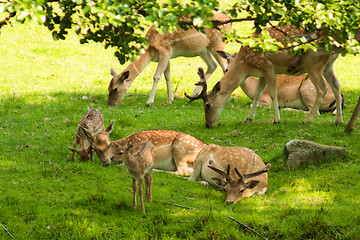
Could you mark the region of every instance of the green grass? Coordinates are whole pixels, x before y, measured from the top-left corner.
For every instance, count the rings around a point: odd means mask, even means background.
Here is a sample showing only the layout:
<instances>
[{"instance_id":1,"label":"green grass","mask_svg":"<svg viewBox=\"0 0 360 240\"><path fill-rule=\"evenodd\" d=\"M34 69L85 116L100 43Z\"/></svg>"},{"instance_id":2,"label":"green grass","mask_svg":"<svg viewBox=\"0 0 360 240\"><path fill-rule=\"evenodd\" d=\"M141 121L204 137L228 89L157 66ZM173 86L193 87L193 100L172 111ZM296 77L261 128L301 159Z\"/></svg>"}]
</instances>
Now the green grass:
<instances>
[{"instance_id":1,"label":"green grass","mask_svg":"<svg viewBox=\"0 0 360 240\"><path fill-rule=\"evenodd\" d=\"M358 126L350 136L344 133L345 124L334 126L335 116L329 113L316 117L312 124L303 124L306 114L299 112L281 111L282 122L272 126L273 111L269 109L258 109L255 122L244 124L251 102L238 88L224 110L218 125L211 129L205 128L202 101L189 103L183 94L192 91L194 83L198 81L197 68L206 65L198 58L190 60L182 58L171 60L171 70L176 97L174 104L166 105L166 95L165 82L161 81L154 105L148 108L144 107L151 87L156 64L152 63L135 81L122 103L115 107L107 107L107 87L110 80L110 67L115 67L118 72L124 67L119 65L111 49L105 50L98 44L80 45L76 36L71 34L66 41L53 41L47 30L31 23L6 26L0 34L0 189L0 223L17 239L257 239L256 235L239 227L228 215L248 225L261 235L271 239L354 239L360 234L359 159L360 139ZM265 196L257 196L246 199L234 205L224 205L225 196L223 192L167 173L153 172L153 202L145 203L146 213L142 213L140 209L132 209L131 180L125 167L121 165L100 166L98 158L92 163L70 162L71 152L66 148L73 143L77 125L88 107L98 108L104 113L106 125L115 120L115 128L111 135L113 141L137 131L151 129L171 129L186 132L208 143L214 143L224 146L244 146L255 150L262 158L264 162L273 164L269 174L269 189ZM333 159L320 165L291 169L287 166L283 151L286 142L295 138L309 140L324 144L345 147L349 153L345 160ZM357 101L359 90L357 80L360 58L349 56L336 61L336 72L341 81L347 106L344 112L344 120L348 121ZM222 74L219 67L209 81L211 87L221 78ZM9 235L0 224L0 239L10 239ZM229 44L226 50L233 52L238 50L239 45ZM169 204L176 204L196 209L180 208Z\"/></svg>"}]
</instances>

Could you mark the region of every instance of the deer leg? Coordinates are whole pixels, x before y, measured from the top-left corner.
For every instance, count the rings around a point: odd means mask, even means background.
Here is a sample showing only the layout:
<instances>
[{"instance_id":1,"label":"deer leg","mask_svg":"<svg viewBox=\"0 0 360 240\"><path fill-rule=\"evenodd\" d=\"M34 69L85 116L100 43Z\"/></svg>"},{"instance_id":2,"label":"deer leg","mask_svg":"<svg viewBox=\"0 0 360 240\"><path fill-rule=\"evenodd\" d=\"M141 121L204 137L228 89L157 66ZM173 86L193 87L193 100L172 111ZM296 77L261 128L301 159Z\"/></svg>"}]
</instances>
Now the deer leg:
<instances>
[{"instance_id":1,"label":"deer leg","mask_svg":"<svg viewBox=\"0 0 360 240\"><path fill-rule=\"evenodd\" d=\"M217 66L217 65L209 51L205 51L207 52L199 56L206 62L208 68L207 69L205 76L205 81L207 81L215 70L216 70ZM201 92L202 88L202 86L196 86L194 89L192 94L191 95L191 96L195 96L199 94Z\"/></svg>"},{"instance_id":2,"label":"deer leg","mask_svg":"<svg viewBox=\"0 0 360 240\"><path fill-rule=\"evenodd\" d=\"M340 82L335 75L333 67L333 63L334 63L338 56L339 55L333 55L323 69L323 74L326 80L329 84L334 94L336 103L336 119L335 124L339 124L343 122L342 115L342 108L341 106L342 102L341 91Z\"/></svg>"},{"instance_id":3,"label":"deer leg","mask_svg":"<svg viewBox=\"0 0 360 240\"><path fill-rule=\"evenodd\" d=\"M245 121L246 122L251 121L253 120L255 116L255 112L258 104L259 99L266 86L266 82L264 77L260 77L262 78L259 78L255 91L253 101L251 108L251 109L248 116Z\"/></svg>"},{"instance_id":4,"label":"deer leg","mask_svg":"<svg viewBox=\"0 0 360 240\"><path fill-rule=\"evenodd\" d=\"M159 58L159 62L155 73L153 77L153 86L150 95L146 104L146 106L151 106L154 102L155 95L157 90L157 86L161 76L165 71L169 63L170 57L165 54L160 54Z\"/></svg>"},{"instance_id":5,"label":"deer leg","mask_svg":"<svg viewBox=\"0 0 360 240\"><path fill-rule=\"evenodd\" d=\"M78 144L77 139L76 139L73 144L73 148L75 149L77 145ZM72 154L71 161L74 161L75 151L72 151Z\"/></svg>"},{"instance_id":6,"label":"deer leg","mask_svg":"<svg viewBox=\"0 0 360 240\"><path fill-rule=\"evenodd\" d=\"M167 93L168 97L167 102L169 104L171 104L174 100L171 84L170 69L170 62L169 62L165 70L164 75L166 81L167 89Z\"/></svg>"},{"instance_id":7,"label":"deer leg","mask_svg":"<svg viewBox=\"0 0 360 240\"><path fill-rule=\"evenodd\" d=\"M315 115L319 115L319 108L323 101L323 99L327 90L327 86L324 79L323 80L322 73L319 71L315 71L317 72L308 72L310 78L314 85L316 89L317 95L313 107L310 111L307 118L303 121L306 123L309 123L313 121Z\"/></svg>"},{"instance_id":8,"label":"deer leg","mask_svg":"<svg viewBox=\"0 0 360 240\"><path fill-rule=\"evenodd\" d=\"M133 193L133 208L137 207L136 206L136 189L137 191L136 183L136 179L134 178L132 179L133 183L132 181Z\"/></svg>"},{"instance_id":9,"label":"deer leg","mask_svg":"<svg viewBox=\"0 0 360 240\"><path fill-rule=\"evenodd\" d=\"M145 184L146 188L145 199L147 201L152 201L151 191L152 181L152 177L151 173L149 174L150 173L146 174L145 175Z\"/></svg>"},{"instance_id":10,"label":"deer leg","mask_svg":"<svg viewBox=\"0 0 360 240\"><path fill-rule=\"evenodd\" d=\"M266 81L268 85L269 93L272 100L272 105L274 113L274 123L276 123L280 122L280 117L278 100L277 89L277 85L276 76L273 71L272 69L271 72L266 73Z\"/></svg>"},{"instance_id":11,"label":"deer leg","mask_svg":"<svg viewBox=\"0 0 360 240\"><path fill-rule=\"evenodd\" d=\"M94 151L91 146L90 153L90 159L92 163L93 161L93 155Z\"/></svg>"},{"instance_id":12,"label":"deer leg","mask_svg":"<svg viewBox=\"0 0 360 240\"><path fill-rule=\"evenodd\" d=\"M138 186L139 196L141 205L141 209L144 213L145 210L143 200L143 178L139 178L138 181Z\"/></svg>"}]
</instances>

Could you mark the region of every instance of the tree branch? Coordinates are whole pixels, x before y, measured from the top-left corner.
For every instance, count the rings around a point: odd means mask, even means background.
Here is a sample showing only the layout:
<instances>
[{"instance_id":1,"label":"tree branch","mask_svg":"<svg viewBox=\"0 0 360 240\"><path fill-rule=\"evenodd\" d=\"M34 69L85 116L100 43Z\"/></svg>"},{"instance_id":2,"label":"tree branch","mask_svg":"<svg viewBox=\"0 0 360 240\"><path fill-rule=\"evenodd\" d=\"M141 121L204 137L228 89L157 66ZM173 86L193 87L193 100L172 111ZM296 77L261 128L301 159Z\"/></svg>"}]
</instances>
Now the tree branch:
<instances>
[{"instance_id":1,"label":"tree branch","mask_svg":"<svg viewBox=\"0 0 360 240\"><path fill-rule=\"evenodd\" d=\"M13 235L8 231L4 225L0 222L0 224L7 234L13 239L14 239Z\"/></svg>"},{"instance_id":2,"label":"tree branch","mask_svg":"<svg viewBox=\"0 0 360 240\"><path fill-rule=\"evenodd\" d=\"M250 231L256 235L266 240L268 240L268 239L264 237L248 226L243 223L242 223L228 215L229 218L237 223L244 228Z\"/></svg>"},{"instance_id":3,"label":"tree branch","mask_svg":"<svg viewBox=\"0 0 360 240\"><path fill-rule=\"evenodd\" d=\"M192 207L182 206L177 204L169 203L163 203L163 205L169 205L178 207L188 209L197 210L197 208Z\"/></svg>"}]
</instances>

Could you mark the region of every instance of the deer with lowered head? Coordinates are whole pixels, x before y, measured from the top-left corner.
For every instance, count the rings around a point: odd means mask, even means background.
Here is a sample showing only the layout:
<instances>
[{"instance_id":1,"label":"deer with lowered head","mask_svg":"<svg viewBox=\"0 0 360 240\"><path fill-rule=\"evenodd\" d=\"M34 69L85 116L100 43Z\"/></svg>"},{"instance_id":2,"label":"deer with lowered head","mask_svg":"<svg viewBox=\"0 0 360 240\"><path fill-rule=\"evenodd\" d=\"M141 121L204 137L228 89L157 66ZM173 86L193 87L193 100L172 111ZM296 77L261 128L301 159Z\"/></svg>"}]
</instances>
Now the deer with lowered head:
<instances>
[{"instance_id":1,"label":"deer with lowered head","mask_svg":"<svg viewBox=\"0 0 360 240\"><path fill-rule=\"evenodd\" d=\"M103 164L109 164L112 160L116 162L121 162L125 160L123 155L116 154L116 149L120 146L127 146L133 144L135 147L143 141L150 141L154 146L155 157L154 158L154 168L156 169L173 172L180 175L190 175L193 170L193 164L197 155L206 144L190 135L181 132L170 130L149 130L136 132L126 137L116 141L110 141L108 132L111 132L113 125L110 125L105 131L91 136L87 135L88 137L92 138L91 142L94 142L93 147L99 156L100 160Z\"/></svg>"},{"instance_id":2,"label":"deer with lowered head","mask_svg":"<svg viewBox=\"0 0 360 240\"><path fill-rule=\"evenodd\" d=\"M266 52L257 52L246 46L242 46L236 56L233 62L221 80L213 88L208 94L206 91L207 87L203 75L201 81L197 84L203 86L201 93L196 96L186 96L193 100L202 98L204 102L206 123L206 127L213 127L221 114L224 106L230 97L231 93L239 86L250 76L258 77L259 79L255 92L252 106L246 121L252 121L255 115L255 111L260 97L266 85L268 85L269 93L272 100L272 107L274 111L274 123L280 122L279 105L277 97L277 89L276 74L284 74L297 75L307 73L316 88L317 95L313 106L304 122L312 122L314 118L319 112L319 108L323 101L327 88L324 77L329 84L334 94L336 103L336 119L335 123L342 123L341 95L340 84L334 73L333 64L339 55L333 52L321 51L313 52L312 58L306 58L301 67L296 73L288 70L292 62L296 57L296 55L291 54L286 50L280 50L274 53ZM272 27L266 29L270 35L285 46L287 46L286 38L290 42L293 40L287 36L295 36L303 34L303 31L291 25L281 27Z\"/></svg>"},{"instance_id":3,"label":"deer with lowered head","mask_svg":"<svg viewBox=\"0 0 360 240\"><path fill-rule=\"evenodd\" d=\"M279 107L284 108L296 109L306 111L310 111L314 105L316 98L316 90L314 85L306 75L295 76L283 74L276 75L277 81L277 95ZM328 83L327 84L328 89L324 97L323 103L320 105L319 110L323 112L335 110L335 97ZM259 81L257 78L250 76L240 86L244 92L250 99L254 99L256 87ZM272 107L272 100L267 86L259 98L258 106L267 107ZM218 51L219 54L228 61L228 68L233 62L237 53L232 54L222 51ZM346 106L342 95L342 109Z\"/></svg>"},{"instance_id":4,"label":"deer with lowered head","mask_svg":"<svg viewBox=\"0 0 360 240\"><path fill-rule=\"evenodd\" d=\"M268 184L267 177L268 179L267 173L271 166L270 164L265 165L261 159L253 150L242 147L224 147L213 144L209 144L199 153L195 161L194 170L189 180L195 181L201 179L213 186L220 187L226 191L226 203L234 203L252 195L263 195L267 190Z\"/></svg>"},{"instance_id":5,"label":"deer with lowered head","mask_svg":"<svg viewBox=\"0 0 360 240\"><path fill-rule=\"evenodd\" d=\"M159 80L162 74L164 74L167 87L167 103L172 103L174 98L171 88L170 69L170 59L178 57L193 57L200 56L206 62L207 66L206 79L208 79L215 70L217 66L214 57L220 65L224 72L228 62L218 55L217 50L224 50L225 44L223 40L224 33L216 29L205 28L205 34L194 29L185 30L177 29L173 33L167 32L160 34L156 31L155 27L151 26L146 35L149 47L140 55L138 59L129 64L119 75L115 70L111 68L111 74L113 77L108 87L109 94L108 97L108 105L116 105L122 100L130 86L136 78L147 66L151 61L158 62L157 68L153 78L153 86L149 97L146 103L146 107L153 104ZM225 14L220 12L214 11L211 20L224 21L231 19ZM231 24L224 24L218 28L230 32ZM202 89L198 87L194 89L194 96Z\"/></svg>"},{"instance_id":6,"label":"deer with lowered head","mask_svg":"<svg viewBox=\"0 0 360 240\"><path fill-rule=\"evenodd\" d=\"M137 189L136 182L138 182L138 190L141 206L142 211L145 212L145 209L143 201L143 182L145 178L145 201L152 201L151 191L152 179L152 170L154 166L154 161L155 155L154 151L155 147L151 142L147 141L143 141L137 145L134 151L132 153L133 143L128 146L124 146L118 145L116 150L116 154L123 155L124 161L127 168L132 178L133 198L133 208L135 208L137 203L136 198L136 191Z\"/></svg>"},{"instance_id":7,"label":"deer with lowered head","mask_svg":"<svg viewBox=\"0 0 360 240\"><path fill-rule=\"evenodd\" d=\"M85 114L81 120L78 125L77 130L75 137L75 140L72 147L67 147L73 152L72 154L71 161L74 161L74 154L78 152L80 161L85 161L89 160L93 161L93 151L91 143L88 138L85 134L80 128L85 128L88 130L89 134L93 134L105 130L104 125L104 119L103 115L99 110L95 109L89 109ZM78 150L77 145L81 146Z\"/></svg>"},{"instance_id":8,"label":"deer with lowered head","mask_svg":"<svg viewBox=\"0 0 360 240\"><path fill-rule=\"evenodd\" d=\"M107 147L111 142L109 136L113 128L114 121L105 129L101 129L100 131L94 132L93 132L89 129L80 125L79 126L81 130L90 142L97 155L99 159L101 164L106 166L110 164L111 160L111 152L109 147Z\"/></svg>"}]
</instances>

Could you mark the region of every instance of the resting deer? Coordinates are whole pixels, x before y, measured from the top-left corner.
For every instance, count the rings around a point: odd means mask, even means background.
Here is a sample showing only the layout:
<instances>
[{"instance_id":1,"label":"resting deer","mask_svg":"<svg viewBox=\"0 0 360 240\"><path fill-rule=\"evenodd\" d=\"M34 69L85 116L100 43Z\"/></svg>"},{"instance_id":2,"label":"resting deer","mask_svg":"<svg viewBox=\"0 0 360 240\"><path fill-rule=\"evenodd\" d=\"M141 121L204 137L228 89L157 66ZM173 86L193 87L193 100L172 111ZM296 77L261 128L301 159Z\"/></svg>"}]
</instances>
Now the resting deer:
<instances>
[{"instance_id":1,"label":"resting deer","mask_svg":"<svg viewBox=\"0 0 360 240\"><path fill-rule=\"evenodd\" d=\"M186 95L189 98L193 100L202 98L204 100L206 124L207 127L213 127L221 113L224 106L233 91L239 86L250 76L258 77L259 81L255 91L253 102L252 106L246 121L252 121L255 115L255 111L260 97L266 85L268 85L270 97L272 98L272 105L274 112L274 123L280 122L280 116L278 108L276 74L294 74L288 71L288 68L295 56L284 50L273 53L265 52L267 53L255 52L251 48L243 46L237 54L233 62L229 67L223 78L214 87L209 93L205 92L207 88L204 76L201 76L202 81L197 84L202 85L203 89L201 93L193 97ZM299 74L307 73L316 88L317 94L315 102L307 117L303 122L312 122L315 115L319 113L318 111L327 90L327 86L323 77L327 80L335 96L336 104L336 123L342 123L341 94L340 87L340 83L334 74L333 65L338 56L332 52L320 51L313 53L312 58L308 58L302 65ZM286 46L285 39L292 40L286 36L294 36L302 34L302 31L290 25L284 27L270 28L266 29L272 37L281 42ZM281 29L280 32L277 28Z\"/></svg>"},{"instance_id":2,"label":"resting deer","mask_svg":"<svg viewBox=\"0 0 360 240\"><path fill-rule=\"evenodd\" d=\"M73 152L72 154L71 161L74 161L74 153L78 153L81 161L85 161L89 160L93 161L93 152L91 144L89 140L81 129L81 127L88 129L88 132L92 134L101 131L105 129L103 124L104 120L103 114L99 110L95 109L89 109L85 114L81 120L78 125L74 143L73 142L73 147L67 147ZM76 149L77 145L80 145L80 149Z\"/></svg>"},{"instance_id":3,"label":"resting deer","mask_svg":"<svg viewBox=\"0 0 360 240\"><path fill-rule=\"evenodd\" d=\"M270 169L271 165L269 164L265 165L261 159L253 150L242 147L223 147L213 144L209 144L198 154L194 166L194 170L190 178L190 180L194 181L202 179L210 184L210 185L222 188L226 191L226 203L235 203L238 201L256 194L261 195L265 194L268 185L266 172Z\"/></svg>"},{"instance_id":4,"label":"resting deer","mask_svg":"<svg viewBox=\"0 0 360 240\"><path fill-rule=\"evenodd\" d=\"M181 132L170 130L152 130L136 132L126 137L116 141L110 141L107 131L111 132L110 127L104 132L91 136L92 140L90 141L94 142L93 147L99 156L103 156L100 159L103 164L109 164L111 160L118 162L120 162L124 160L122 155L116 154L116 149L120 146L127 146L131 144L135 147L143 141L150 141L155 147L154 169L175 172L175 174L184 175L190 175L193 169L193 164L197 155L205 145L203 142L187 134Z\"/></svg>"},{"instance_id":5,"label":"resting deer","mask_svg":"<svg viewBox=\"0 0 360 240\"><path fill-rule=\"evenodd\" d=\"M276 75L277 81L277 95L279 107L284 108L296 109L306 111L310 111L315 103L316 95L316 91L315 87L309 78L305 75L294 76L283 74ZM244 92L250 99L254 99L255 92L259 79L249 76L240 86ZM323 112L335 110L335 97L328 83L327 82L328 89L324 97L323 103L320 105L319 110ZM272 107L272 100L270 96L268 87L266 87L259 99L258 106L268 107ZM236 57L236 53L230 54L222 51L218 51L219 55L228 60L228 67ZM342 109L346 106L342 95Z\"/></svg>"},{"instance_id":6,"label":"resting deer","mask_svg":"<svg viewBox=\"0 0 360 240\"><path fill-rule=\"evenodd\" d=\"M206 74L206 80L215 70L217 65L213 58L213 56L225 72L228 63L218 55L217 50L224 50L223 33L215 29L205 28L205 34L193 29L185 31L181 29L175 30L174 34L166 31L163 35L158 33L153 25L146 34L149 46L139 57L139 58L128 65L122 73L118 74L111 68L111 74L113 77L108 87L109 94L108 97L108 105L117 105L123 98L134 80L146 67L151 61L158 62L157 68L153 78L153 86L149 97L147 101L146 106L152 105L154 101L157 85L162 74L164 74L167 86L167 103L172 103L174 98L171 88L170 71L170 59L178 57L193 57L200 56L206 63L208 68ZM212 20L225 21L231 19L225 14L214 11ZM220 27L230 33L231 24L226 24ZM202 88L196 88L193 94L196 95Z\"/></svg>"},{"instance_id":7,"label":"resting deer","mask_svg":"<svg viewBox=\"0 0 360 240\"><path fill-rule=\"evenodd\" d=\"M152 201L151 191L152 179L152 171L154 164L155 153L154 152L155 147L151 142L147 141L143 141L136 146L135 152L131 153L130 152L134 145L124 146L118 146L115 154L123 155L124 161L130 174L132 178L133 196L133 208L137 207L136 206L136 182L138 182L138 189L141 206L142 211L145 212L145 209L143 201L143 181L145 178L145 184L146 188L145 195L145 201Z\"/></svg>"}]
</instances>

